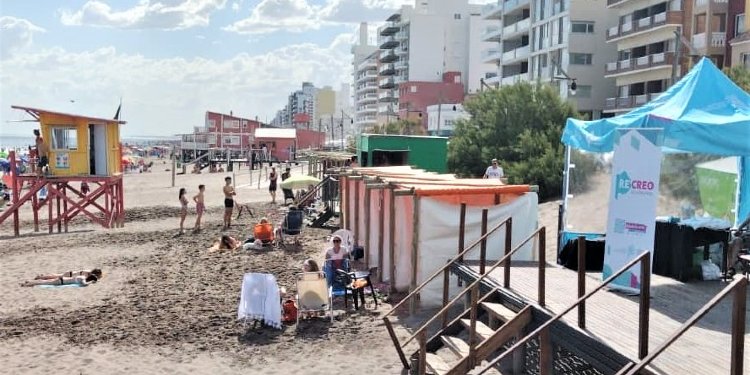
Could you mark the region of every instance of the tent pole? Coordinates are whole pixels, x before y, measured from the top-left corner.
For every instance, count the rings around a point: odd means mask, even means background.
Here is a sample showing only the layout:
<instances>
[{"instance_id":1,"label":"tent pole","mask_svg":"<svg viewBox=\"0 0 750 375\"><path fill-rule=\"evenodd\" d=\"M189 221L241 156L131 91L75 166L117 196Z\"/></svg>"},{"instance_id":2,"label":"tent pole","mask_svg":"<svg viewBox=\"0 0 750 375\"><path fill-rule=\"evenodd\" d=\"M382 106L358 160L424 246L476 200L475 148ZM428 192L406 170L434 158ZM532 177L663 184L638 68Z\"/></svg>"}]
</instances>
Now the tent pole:
<instances>
[{"instance_id":1,"label":"tent pole","mask_svg":"<svg viewBox=\"0 0 750 375\"><path fill-rule=\"evenodd\" d=\"M370 266L369 262L370 240L370 222L371 218L370 199L371 190L367 189L365 184L364 195L364 227L365 236L364 247L365 248L364 255L364 262L366 267L369 268Z\"/></svg>"},{"instance_id":2,"label":"tent pole","mask_svg":"<svg viewBox=\"0 0 750 375\"><path fill-rule=\"evenodd\" d=\"M384 229L384 190L382 187L379 191L379 203L378 234L379 232L378 241L378 278L382 283L383 279L382 276L384 272L384 264L383 260L384 250L384 235L383 237Z\"/></svg>"},{"instance_id":3,"label":"tent pole","mask_svg":"<svg viewBox=\"0 0 750 375\"><path fill-rule=\"evenodd\" d=\"M411 269L410 294L416 289L417 285L418 260L419 222L420 198L415 194L413 197L413 219L412 242ZM416 312L417 298L411 298L409 308L411 316Z\"/></svg>"},{"instance_id":4,"label":"tent pole","mask_svg":"<svg viewBox=\"0 0 750 375\"><path fill-rule=\"evenodd\" d=\"M389 187L390 191L389 208L389 271L390 281L389 279L391 293L396 292L395 283L396 280L395 275L395 216L395 201L394 186Z\"/></svg>"},{"instance_id":5,"label":"tent pole","mask_svg":"<svg viewBox=\"0 0 750 375\"><path fill-rule=\"evenodd\" d=\"M558 216L558 222L559 224L557 240L557 253L561 252L561 245L562 235L565 231L567 227L566 218L566 213L568 204L569 194L571 159L571 146L565 146L565 154L563 182L562 203Z\"/></svg>"}]
</instances>

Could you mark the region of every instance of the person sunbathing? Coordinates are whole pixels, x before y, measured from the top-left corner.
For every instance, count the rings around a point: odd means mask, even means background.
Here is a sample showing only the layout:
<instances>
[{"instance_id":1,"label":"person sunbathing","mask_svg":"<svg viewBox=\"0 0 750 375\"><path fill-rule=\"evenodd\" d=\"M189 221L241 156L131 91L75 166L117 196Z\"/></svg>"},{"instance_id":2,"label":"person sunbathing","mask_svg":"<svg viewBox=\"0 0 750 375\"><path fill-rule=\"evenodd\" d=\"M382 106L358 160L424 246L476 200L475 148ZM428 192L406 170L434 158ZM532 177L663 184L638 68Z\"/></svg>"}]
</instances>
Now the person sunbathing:
<instances>
[{"instance_id":1,"label":"person sunbathing","mask_svg":"<svg viewBox=\"0 0 750 375\"><path fill-rule=\"evenodd\" d=\"M51 279L37 279L23 282L19 285L26 287L45 285L59 286L64 285L72 285L87 286L94 283L98 282L98 277L92 274L86 275L88 276L80 275L70 277L66 277L62 276L57 278Z\"/></svg>"},{"instance_id":2,"label":"person sunbathing","mask_svg":"<svg viewBox=\"0 0 750 375\"><path fill-rule=\"evenodd\" d=\"M62 277L72 278L78 276L82 276L87 277L93 275L97 277L97 279L101 279L103 275L101 269L96 268L91 270L69 271L59 274L42 274L38 275L33 279L38 280L43 280L58 279Z\"/></svg>"},{"instance_id":3,"label":"person sunbathing","mask_svg":"<svg viewBox=\"0 0 750 375\"><path fill-rule=\"evenodd\" d=\"M209 248L209 251L213 252L221 250L235 250L240 247L242 243L234 238L228 235L223 235L219 240L215 242L211 248Z\"/></svg>"}]
</instances>

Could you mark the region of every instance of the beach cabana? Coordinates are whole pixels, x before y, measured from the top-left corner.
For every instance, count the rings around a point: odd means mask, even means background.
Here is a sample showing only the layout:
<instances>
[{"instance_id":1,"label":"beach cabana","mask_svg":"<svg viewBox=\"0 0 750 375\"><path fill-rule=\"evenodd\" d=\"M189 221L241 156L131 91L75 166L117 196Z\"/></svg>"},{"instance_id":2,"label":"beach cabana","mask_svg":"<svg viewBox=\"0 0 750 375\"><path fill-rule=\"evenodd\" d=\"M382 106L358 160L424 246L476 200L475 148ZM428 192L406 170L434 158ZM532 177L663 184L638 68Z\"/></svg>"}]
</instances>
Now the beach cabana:
<instances>
[{"instance_id":1,"label":"beach cabana","mask_svg":"<svg viewBox=\"0 0 750 375\"><path fill-rule=\"evenodd\" d=\"M342 199L343 226L353 231L357 243L365 248L365 261L368 267L378 267L382 279L390 284L391 290L408 291L421 283L433 272L457 255L459 247L459 229L463 210L466 245L481 237L482 209L488 209L487 222L490 228L509 216L513 218L512 243L517 245L537 229L537 196L529 185L502 185L495 181L476 179L458 179L451 175L431 173L409 167L382 167L378 168L355 168L340 176ZM504 231L500 230L488 237L487 259L499 259L504 251ZM533 260L536 256L530 244L514 256L513 260ZM437 300L438 291L427 289L422 301ZM468 259L479 257L475 252Z\"/></svg>"},{"instance_id":2,"label":"beach cabana","mask_svg":"<svg viewBox=\"0 0 750 375\"><path fill-rule=\"evenodd\" d=\"M413 166L431 171L443 173L447 171L447 151L448 137L427 136L395 135L371 134L363 134L358 137L357 148L357 155L361 166L366 167L391 166Z\"/></svg>"},{"instance_id":3,"label":"beach cabana","mask_svg":"<svg viewBox=\"0 0 750 375\"><path fill-rule=\"evenodd\" d=\"M750 214L750 148L750 95L737 86L707 58L703 58L691 71L659 97L641 107L620 116L592 121L568 119L562 137L562 142L570 148L599 153L612 152L617 128L663 128L663 147L665 152L702 153L724 156L739 156L739 182L735 215L741 221ZM568 197L568 186L566 182L563 193L565 209ZM569 159L566 165L566 177L570 164ZM562 222L565 229L565 218L563 213Z\"/></svg>"}]
</instances>

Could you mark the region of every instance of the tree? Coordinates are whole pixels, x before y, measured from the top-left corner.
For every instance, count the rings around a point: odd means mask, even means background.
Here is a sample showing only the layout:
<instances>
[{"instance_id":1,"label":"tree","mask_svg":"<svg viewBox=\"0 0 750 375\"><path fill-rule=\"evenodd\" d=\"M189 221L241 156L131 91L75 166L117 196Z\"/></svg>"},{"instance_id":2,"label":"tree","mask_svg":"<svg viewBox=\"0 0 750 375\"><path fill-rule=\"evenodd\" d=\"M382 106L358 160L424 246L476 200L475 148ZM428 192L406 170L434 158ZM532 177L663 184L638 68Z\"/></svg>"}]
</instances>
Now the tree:
<instances>
[{"instance_id":1,"label":"tree","mask_svg":"<svg viewBox=\"0 0 750 375\"><path fill-rule=\"evenodd\" d=\"M416 121L403 119L388 123L374 126L371 132L378 134L387 134L410 135L426 135L426 131L421 123Z\"/></svg>"},{"instance_id":2,"label":"tree","mask_svg":"<svg viewBox=\"0 0 750 375\"><path fill-rule=\"evenodd\" d=\"M724 73L738 86L746 92L750 92L750 70L749 70L742 66L732 66L734 67L724 69Z\"/></svg>"},{"instance_id":3,"label":"tree","mask_svg":"<svg viewBox=\"0 0 750 375\"><path fill-rule=\"evenodd\" d=\"M512 86L505 86L498 89L485 91L465 103L465 108L471 115L470 119L457 122L453 137L449 143L448 158L448 166L451 171L462 177L477 177L482 176L489 161L493 158L499 158L510 183L525 183L538 185L540 198L559 196L561 188L564 163L564 148L561 142L561 134L567 118L577 117L577 112L571 104L563 100L554 88L539 84L518 83Z\"/></svg>"}]
</instances>

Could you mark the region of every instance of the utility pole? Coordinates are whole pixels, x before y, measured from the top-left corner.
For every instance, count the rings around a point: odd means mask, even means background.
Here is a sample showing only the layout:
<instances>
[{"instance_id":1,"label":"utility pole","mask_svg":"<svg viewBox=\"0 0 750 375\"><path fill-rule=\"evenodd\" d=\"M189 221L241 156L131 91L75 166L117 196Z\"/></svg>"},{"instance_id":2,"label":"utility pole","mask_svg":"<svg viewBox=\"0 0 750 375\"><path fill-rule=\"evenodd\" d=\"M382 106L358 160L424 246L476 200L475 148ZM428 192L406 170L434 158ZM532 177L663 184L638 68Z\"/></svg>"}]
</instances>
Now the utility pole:
<instances>
[{"instance_id":1,"label":"utility pole","mask_svg":"<svg viewBox=\"0 0 750 375\"><path fill-rule=\"evenodd\" d=\"M341 120L340 124L341 132L341 149L344 150L344 112L345 111L341 110Z\"/></svg>"},{"instance_id":2,"label":"utility pole","mask_svg":"<svg viewBox=\"0 0 750 375\"><path fill-rule=\"evenodd\" d=\"M331 134L331 144L333 144L334 138L335 140L334 127L334 116L332 113L330 116L331 122L330 120Z\"/></svg>"}]
</instances>

